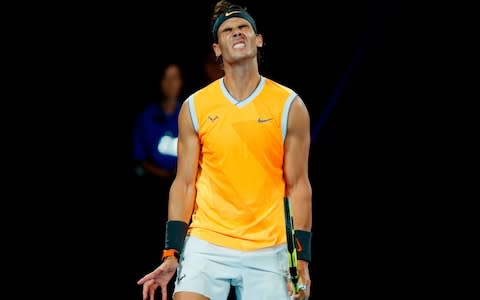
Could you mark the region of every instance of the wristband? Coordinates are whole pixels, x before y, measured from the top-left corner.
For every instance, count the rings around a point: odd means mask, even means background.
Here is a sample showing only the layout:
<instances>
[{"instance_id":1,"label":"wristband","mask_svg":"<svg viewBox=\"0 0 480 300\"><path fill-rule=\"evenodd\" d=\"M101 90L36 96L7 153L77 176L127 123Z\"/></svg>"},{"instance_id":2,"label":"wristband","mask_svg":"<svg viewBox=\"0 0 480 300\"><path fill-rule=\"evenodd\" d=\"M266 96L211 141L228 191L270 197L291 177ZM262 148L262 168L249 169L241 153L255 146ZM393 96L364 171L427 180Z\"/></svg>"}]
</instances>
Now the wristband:
<instances>
[{"instance_id":1,"label":"wristband","mask_svg":"<svg viewBox=\"0 0 480 300\"><path fill-rule=\"evenodd\" d=\"M296 243L297 257L299 260L303 260L309 262L311 262L311 246L312 232L300 230L295 230L295 239Z\"/></svg>"},{"instance_id":2,"label":"wristband","mask_svg":"<svg viewBox=\"0 0 480 300\"><path fill-rule=\"evenodd\" d=\"M183 250L184 242L186 236L188 225L182 221L171 220L166 222L166 227L165 248L166 250L173 249L179 253Z\"/></svg>"},{"instance_id":3,"label":"wristband","mask_svg":"<svg viewBox=\"0 0 480 300\"><path fill-rule=\"evenodd\" d=\"M180 256L178 251L177 251L174 249L165 249L164 251L163 249L162 259L161 257L162 263L164 259L171 256L175 256L179 262L179 260Z\"/></svg>"}]
</instances>

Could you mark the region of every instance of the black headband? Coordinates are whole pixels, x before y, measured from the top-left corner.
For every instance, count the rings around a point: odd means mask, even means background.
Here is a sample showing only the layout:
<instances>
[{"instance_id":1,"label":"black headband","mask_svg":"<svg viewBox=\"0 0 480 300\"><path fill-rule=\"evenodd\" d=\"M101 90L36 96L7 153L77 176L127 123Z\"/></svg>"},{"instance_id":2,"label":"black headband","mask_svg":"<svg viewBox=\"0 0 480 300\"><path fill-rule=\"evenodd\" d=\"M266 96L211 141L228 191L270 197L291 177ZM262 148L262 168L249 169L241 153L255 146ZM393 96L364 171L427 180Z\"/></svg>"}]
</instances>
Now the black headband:
<instances>
[{"instance_id":1,"label":"black headband","mask_svg":"<svg viewBox=\"0 0 480 300\"><path fill-rule=\"evenodd\" d=\"M242 18L248 21L252 26L255 33L257 33L256 23L255 22L252 16L245 10L237 6L233 6L228 9L217 17L212 28L212 36L213 40L216 44L217 40L217 32L221 24L228 19L234 17Z\"/></svg>"}]
</instances>

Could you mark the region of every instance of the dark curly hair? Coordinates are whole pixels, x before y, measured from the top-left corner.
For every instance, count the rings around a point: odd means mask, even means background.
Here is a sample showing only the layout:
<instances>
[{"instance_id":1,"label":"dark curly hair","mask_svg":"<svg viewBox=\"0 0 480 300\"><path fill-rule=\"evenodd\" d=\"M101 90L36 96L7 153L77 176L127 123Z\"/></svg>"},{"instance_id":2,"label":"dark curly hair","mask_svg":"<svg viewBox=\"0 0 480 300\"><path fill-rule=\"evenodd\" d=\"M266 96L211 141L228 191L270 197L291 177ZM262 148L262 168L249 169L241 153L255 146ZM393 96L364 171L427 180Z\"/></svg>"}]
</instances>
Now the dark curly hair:
<instances>
[{"instance_id":1,"label":"dark curly hair","mask_svg":"<svg viewBox=\"0 0 480 300\"><path fill-rule=\"evenodd\" d=\"M213 11L211 19L211 27L213 27L215 21L219 15L220 15L228 9L235 6L240 6L225 0L221 0L215 4L213 8ZM247 9L242 7L241 7L243 9Z\"/></svg>"}]
</instances>

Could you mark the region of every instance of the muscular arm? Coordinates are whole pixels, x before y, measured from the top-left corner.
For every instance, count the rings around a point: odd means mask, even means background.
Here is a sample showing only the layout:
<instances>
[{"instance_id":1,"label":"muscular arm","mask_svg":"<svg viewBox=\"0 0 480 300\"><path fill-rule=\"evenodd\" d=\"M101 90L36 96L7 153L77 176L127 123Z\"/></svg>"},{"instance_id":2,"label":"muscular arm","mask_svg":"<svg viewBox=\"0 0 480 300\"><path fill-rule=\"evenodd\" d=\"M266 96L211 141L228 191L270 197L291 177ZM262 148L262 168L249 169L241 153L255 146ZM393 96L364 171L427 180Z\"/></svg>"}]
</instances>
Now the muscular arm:
<instances>
[{"instance_id":1,"label":"muscular arm","mask_svg":"<svg viewBox=\"0 0 480 300\"><path fill-rule=\"evenodd\" d=\"M312 192L310 182L308 176L308 161L310 142L310 121L308 112L306 107L302 100L298 96L293 102L289 113L285 143L284 171L287 187L287 196L292 200L292 205L294 228L307 231L311 231L312 221Z\"/></svg>"},{"instance_id":2,"label":"muscular arm","mask_svg":"<svg viewBox=\"0 0 480 300\"><path fill-rule=\"evenodd\" d=\"M308 161L310 142L310 123L308 111L301 99L297 96L290 109L288 120L284 154L284 171L287 189L287 196L291 199L294 228L306 231L311 231L312 223L312 192L310 182L308 176ZM306 289L302 292L307 299L310 294L310 289L311 283L308 265L308 261L298 259L298 267L299 281L306 285Z\"/></svg>"},{"instance_id":3,"label":"muscular arm","mask_svg":"<svg viewBox=\"0 0 480 300\"><path fill-rule=\"evenodd\" d=\"M179 115L178 160L176 176L172 184L169 195L168 216L168 220L174 220L183 221L189 224L193 210L196 192L195 182L198 166L198 162L200 147L198 136L194 129L189 110L188 102L183 102Z\"/></svg>"}]
</instances>

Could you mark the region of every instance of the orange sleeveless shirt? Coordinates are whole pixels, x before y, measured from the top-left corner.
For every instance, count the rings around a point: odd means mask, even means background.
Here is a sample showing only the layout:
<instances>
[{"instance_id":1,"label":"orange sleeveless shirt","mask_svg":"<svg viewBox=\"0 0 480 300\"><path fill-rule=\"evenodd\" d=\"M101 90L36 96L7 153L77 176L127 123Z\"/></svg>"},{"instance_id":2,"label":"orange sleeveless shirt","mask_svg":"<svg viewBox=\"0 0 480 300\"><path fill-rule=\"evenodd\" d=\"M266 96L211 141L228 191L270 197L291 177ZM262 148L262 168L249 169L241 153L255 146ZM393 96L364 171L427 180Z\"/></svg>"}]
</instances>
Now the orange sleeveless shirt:
<instances>
[{"instance_id":1,"label":"orange sleeveless shirt","mask_svg":"<svg viewBox=\"0 0 480 300\"><path fill-rule=\"evenodd\" d=\"M222 78L197 91L187 99L191 118L201 144L196 185L196 200L188 234L221 246L241 250L253 250L278 245L286 242L283 202L285 191L285 183L283 175L284 141L286 132L289 109L296 95L292 90L269 79L261 77L260 83L252 94L243 101L238 102L227 91Z\"/></svg>"}]
</instances>

